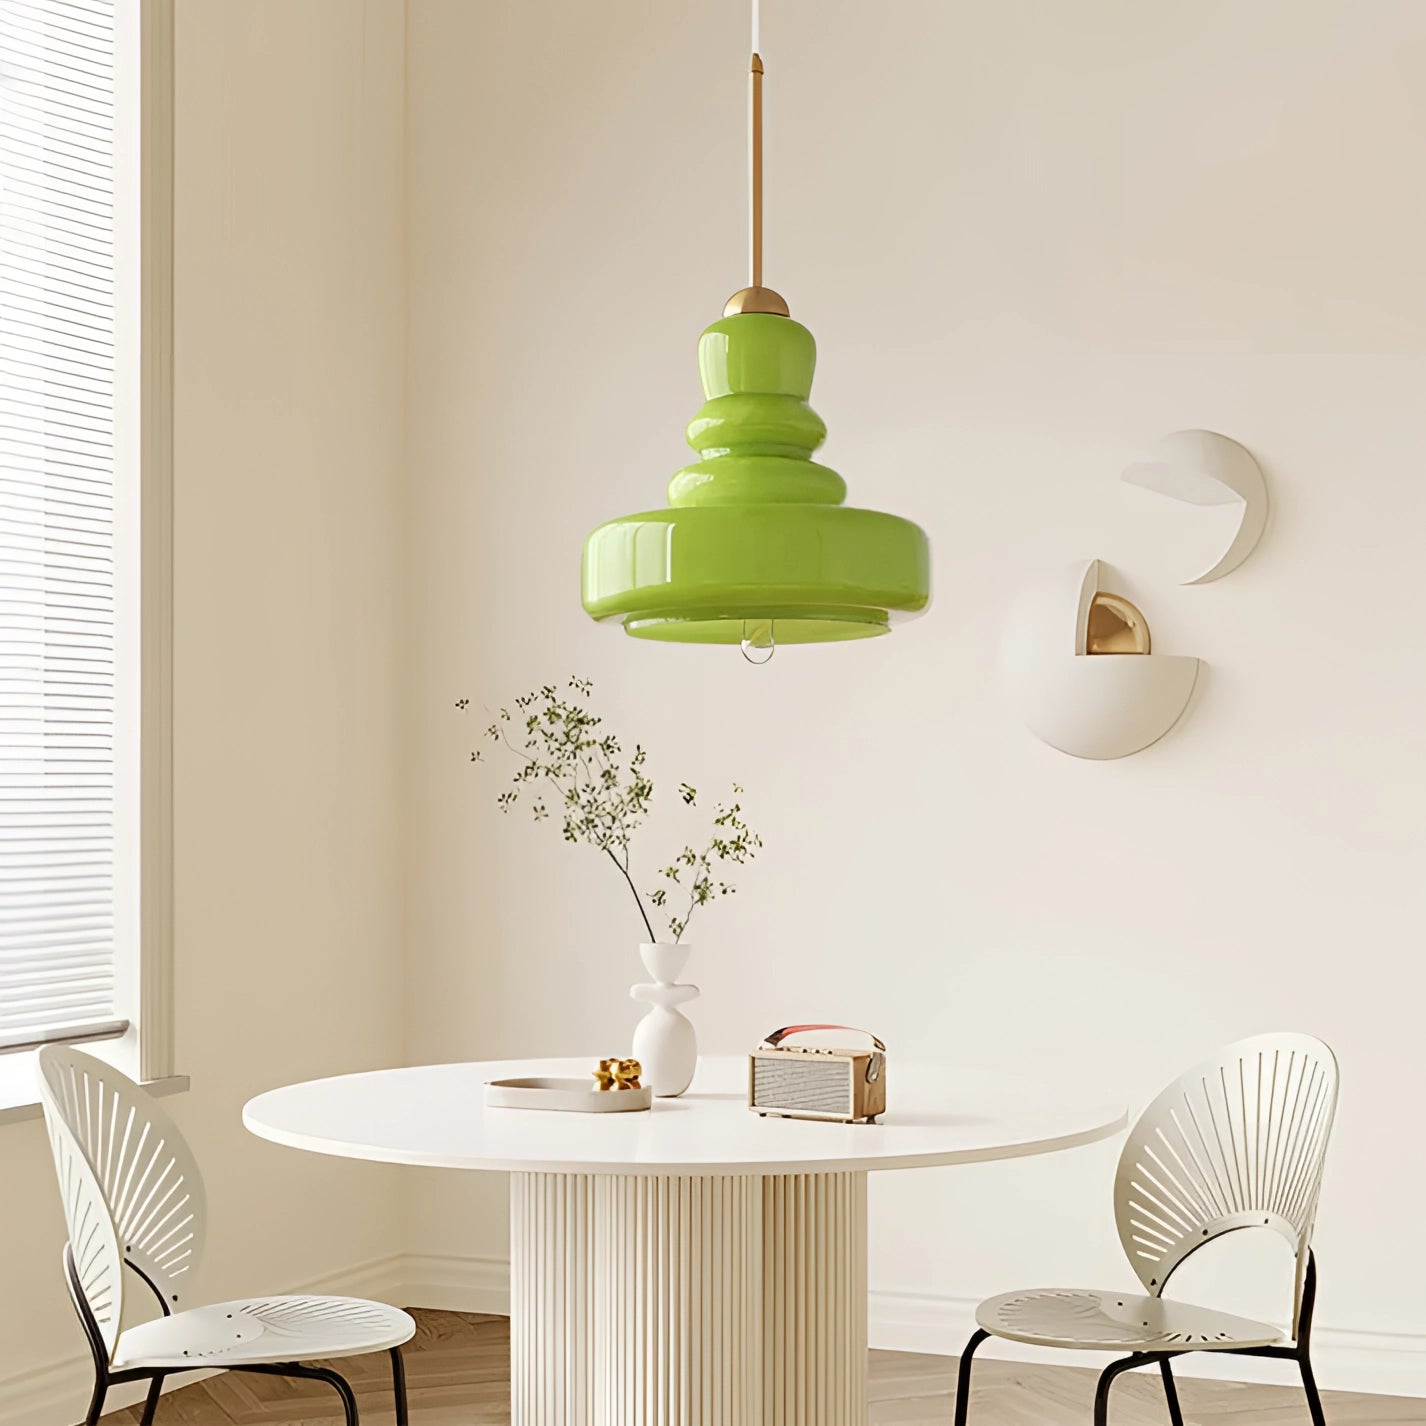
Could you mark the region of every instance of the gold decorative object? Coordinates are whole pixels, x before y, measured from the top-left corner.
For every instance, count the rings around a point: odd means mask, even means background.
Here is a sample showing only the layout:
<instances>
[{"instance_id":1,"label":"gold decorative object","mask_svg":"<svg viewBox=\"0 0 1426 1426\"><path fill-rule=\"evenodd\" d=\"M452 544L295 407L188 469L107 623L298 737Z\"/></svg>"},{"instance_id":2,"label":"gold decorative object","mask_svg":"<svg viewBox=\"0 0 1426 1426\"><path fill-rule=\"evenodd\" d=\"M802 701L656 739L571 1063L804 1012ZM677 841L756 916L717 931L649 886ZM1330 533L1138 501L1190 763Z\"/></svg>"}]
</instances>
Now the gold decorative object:
<instances>
[{"instance_id":1,"label":"gold decorative object","mask_svg":"<svg viewBox=\"0 0 1426 1426\"><path fill-rule=\"evenodd\" d=\"M636 1090L641 1088L640 1078L643 1068L637 1059L608 1058L600 1061L598 1067L593 1073L599 1091L624 1090Z\"/></svg>"}]
</instances>

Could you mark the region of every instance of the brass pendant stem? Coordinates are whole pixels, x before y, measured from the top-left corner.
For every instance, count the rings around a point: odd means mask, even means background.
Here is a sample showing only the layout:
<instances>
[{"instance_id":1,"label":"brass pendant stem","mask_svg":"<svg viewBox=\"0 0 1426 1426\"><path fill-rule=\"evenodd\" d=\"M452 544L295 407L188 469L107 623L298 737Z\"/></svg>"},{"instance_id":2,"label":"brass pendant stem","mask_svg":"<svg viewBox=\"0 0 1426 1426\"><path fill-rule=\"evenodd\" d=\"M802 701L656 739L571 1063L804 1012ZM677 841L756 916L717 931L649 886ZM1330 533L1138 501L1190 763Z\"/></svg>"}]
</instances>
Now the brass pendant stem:
<instances>
[{"instance_id":1,"label":"brass pendant stem","mask_svg":"<svg viewBox=\"0 0 1426 1426\"><path fill-rule=\"evenodd\" d=\"M777 293L763 286L763 119L762 86L764 68L760 56L755 50L752 54L750 67L749 188L750 233L749 237L750 285L734 294L724 306L724 316L752 313L789 316L787 302Z\"/></svg>"},{"instance_id":2,"label":"brass pendant stem","mask_svg":"<svg viewBox=\"0 0 1426 1426\"><path fill-rule=\"evenodd\" d=\"M755 51L751 57L750 80L750 287L761 288L763 279L763 104L762 87L764 68L760 57Z\"/></svg>"}]
</instances>

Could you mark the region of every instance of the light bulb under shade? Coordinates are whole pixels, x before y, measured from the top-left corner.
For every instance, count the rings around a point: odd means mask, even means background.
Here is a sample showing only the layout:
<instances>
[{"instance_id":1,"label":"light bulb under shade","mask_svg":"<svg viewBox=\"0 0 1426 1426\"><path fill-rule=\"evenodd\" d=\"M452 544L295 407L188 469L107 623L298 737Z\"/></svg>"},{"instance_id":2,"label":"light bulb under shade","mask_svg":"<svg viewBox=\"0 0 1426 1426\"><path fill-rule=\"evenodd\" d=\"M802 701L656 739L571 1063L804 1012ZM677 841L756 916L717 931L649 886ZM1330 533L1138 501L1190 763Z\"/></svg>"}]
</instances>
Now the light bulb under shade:
<instances>
[{"instance_id":1,"label":"light bulb under shade","mask_svg":"<svg viewBox=\"0 0 1426 1426\"><path fill-rule=\"evenodd\" d=\"M707 401L689 426L689 441L702 458L673 477L668 508L625 516L597 527L584 545L583 606L596 620L617 620L633 637L668 642L741 645L746 626L771 621L778 645L846 641L885 634L894 623L925 611L930 597L930 544L920 527L895 515L843 506L841 477L810 460L825 431L808 404L816 351L810 332L787 317L747 312L722 319L705 331L698 352Z\"/></svg>"}]
</instances>

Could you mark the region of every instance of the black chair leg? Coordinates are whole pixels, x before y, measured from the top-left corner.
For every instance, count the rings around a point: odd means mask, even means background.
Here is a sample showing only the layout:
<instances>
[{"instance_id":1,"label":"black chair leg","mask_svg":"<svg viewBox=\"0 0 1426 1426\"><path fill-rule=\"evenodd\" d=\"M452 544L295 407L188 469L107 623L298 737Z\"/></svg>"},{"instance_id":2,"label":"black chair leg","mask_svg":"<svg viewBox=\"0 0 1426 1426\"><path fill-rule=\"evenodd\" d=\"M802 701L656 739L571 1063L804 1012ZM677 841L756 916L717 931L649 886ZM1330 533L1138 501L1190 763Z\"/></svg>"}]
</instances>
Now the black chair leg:
<instances>
[{"instance_id":1,"label":"black chair leg","mask_svg":"<svg viewBox=\"0 0 1426 1426\"><path fill-rule=\"evenodd\" d=\"M1094 1426L1107 1426L1109 1393L1114 1380L1123 1373L1145 1363L1143 1356L1132 1356L1112 1363L1103 1370L1097 1383L1094 1402Z\"/></svg>"},{"instance_id":2,"label":"black chair leg","mask_svg":"<svg viewBox=\"0 0 1426 1426\"><path fill-rule=\"evenodd\" d=\"M293 1362L278 1363L260 1363L236 1364L226 1369L250 1374L280 1376L296 1379L321 1381L333 1387L337 1392L342 1402L346 1426L359 1426L357 1403L352 1389L344 1377L329 1368L315 1367Z\"/></svg>"},{"instance_id":3,"label":"black chair leg","mask_svg":"<svg viewBox=\"0 0 1426 1426\"><path fill-rule=\"evenodd\" d=\"M89 1408L85 1418L84 1426L95 1426L103 1413L103 1407L107 1391L107 1382L102 1375L96 1375L95 1384Z\"/></svg>"},{"instance_id":4,"label":"black chair leg","mask_svg":"<svg viewBox=\"0 0 1426 1426\"><path fill-rule=\"evenodd\" d=\"M991 1335L983 1330L978 1329L970 1338L959 1359L956 1396L954 1411L954 1426L967 1426L970 1394L972 1362L975 1351Z\"/></svg>"},{"instance_id":5,"label":"black chair leg","mask_svg":"<svg viewBox=\"0 0 1426 1426\"><path fill-rule=\"evenodd\" d=\"M161 1373L152 1378L141 1417L140 1426L152 1426L157 1408L165 1375Z\"/></svg>"},{"instance_id":6,"label":"black chair leg","mask_svg":"<svg viewBox=\"0 0 1426 1426\"><path fill-rule=\"evenodd\" d=\"M1298 1359L1313 1426L1326 1426L1326 1420L1309 1356L1304 1352Z\"/></svg>"},{"instance_id":7,"label":"black chair leg","mask_svg":"<svg viewBox=\"0 0 1426 1426\"><path fill-rule=\"evenodd\" d=\"M1169 1411L1171 1426L1184 1426L1180 1405L1169 1358L1160 1358L1160 1367Z\"/></svg>"},{"instance_id":8,"label":"black chair leg","mask_svg":"<svg viewBox=\"0 0 1426 1426\"><path fill-rule=\"evenodd\" d=\"M332 1369L288 1363L279 1365L245 1366L242 1370L266 1374L321 1381L331 1385L337 1392L342 1402L346 1426L359 1426L357 1405L353 1391L345 1378Z\"/></svg>"},{"instance_id":9,"label":"black chair leg","mask_svg":"<svg viewBox=\"0 0 1426 1426\"><path fill-rule=\"evenodd\" d=\"M341 1398L345 1415L345 1426L359 1426L358 1410L354 1394L347 1380L336 1372L323 1369L315 1369L321 1378L328 1381L336 1390Z\"/></svg>"},{"instance_id":10,"label":"black chair leg","mask_svg":"<svg viewBox=\"0 0 1426 1426\"><path fill-rule=\"evenodd\" d=\"M404 1364L400 1348L390 1349L395 1400L395 1416L396 1426L409 1426L408 1404Z\"/></svg>"}]
</instances>

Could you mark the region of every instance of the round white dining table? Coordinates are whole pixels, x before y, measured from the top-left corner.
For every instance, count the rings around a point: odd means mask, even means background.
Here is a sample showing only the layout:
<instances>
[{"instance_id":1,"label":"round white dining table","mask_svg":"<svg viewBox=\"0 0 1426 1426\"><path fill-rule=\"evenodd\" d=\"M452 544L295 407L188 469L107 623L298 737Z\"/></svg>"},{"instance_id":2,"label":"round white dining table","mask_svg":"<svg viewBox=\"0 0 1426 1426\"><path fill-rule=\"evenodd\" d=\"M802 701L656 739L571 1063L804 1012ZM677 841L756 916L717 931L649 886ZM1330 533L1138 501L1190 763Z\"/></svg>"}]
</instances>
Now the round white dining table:
<instances>
[{"instance_id":1,"label":"round white dining table","mask_svg":"<svg viewBox=\"0 0 1426 1426\"><path fill-rule=\"evenodd\" d=\"M867 1175L874 1171L980 1163L1052 1152L1108 1138L1125 1125L1124 1107L999 1073L891 1064L887 1113L874 1125L764 1118L748 1110L746 1057L705 1057L687 1094L656 1101L648 1112L591 1114L485 1107L484 1086L489 1080L522 1076L588 1076L592 1058L450 1064L356 1074L279 1088L249 1101L242 1116L250 1131L280 1144L341 1157L510 1174L512 1426L863 1426L867 1418Z\"/></svg>"}]
</instances>

